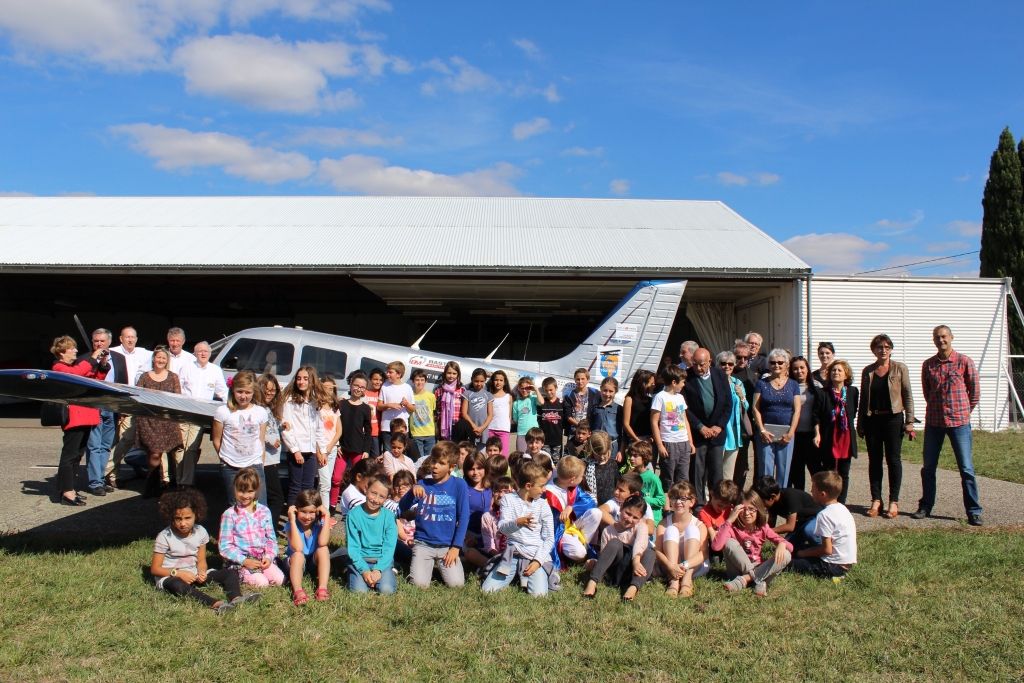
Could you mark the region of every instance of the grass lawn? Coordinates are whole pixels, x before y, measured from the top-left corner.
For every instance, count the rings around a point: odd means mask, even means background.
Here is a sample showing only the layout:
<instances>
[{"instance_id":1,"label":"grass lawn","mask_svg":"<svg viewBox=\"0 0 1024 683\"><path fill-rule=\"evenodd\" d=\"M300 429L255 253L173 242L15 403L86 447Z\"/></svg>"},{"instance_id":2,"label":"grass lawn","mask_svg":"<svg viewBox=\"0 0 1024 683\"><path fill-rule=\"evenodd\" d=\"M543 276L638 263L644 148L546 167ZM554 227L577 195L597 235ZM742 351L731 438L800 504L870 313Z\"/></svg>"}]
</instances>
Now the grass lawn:
<instances>
[{"instance_id":1,"label":"grass lawn","mask_svg":"<svg viewBox=\"0 0 1024 683\"><path fill-rule=\"evenodd\" d=\"M998 432L973 431L972 436L972 459L976 475L1007 481L1024 484L1024 432L1010 429ZM916 440L903 439L902 458L917 464L923 463L923 431L918 431ZM946 439L940 454L939 468L957 471L956 462L948 439ZM861 439L858 450L866 455L866 446Z\"/></svg>"},{"instance_id":2,"label":"grass lawn","mask_svg":"<svg viewBox=\"0 0 1024 683\"><path fill-rule=\"evenodd\" d=\"M603 587L593 603L583 603L579 571L565 575L566 590L539 601L511 589L494 597L480 594L476 578L459 591L435 586L425 593L402 583L396 596L352 595L332 582L332 601L295 609L285 589L270 589L259 604L219 618L206 609L155 590L145 577L153 542L89 539L56 540L20 535L0 539L0 679L41 681L420 681L640 681L647 683L689 680L928 681L1019 681L1024 667L1024 576L1019 569L1024 550L1024 528L993 530L898 530L860 535L860 563L842 584L786 574L778 579L765 598L726 595L717 577L698 580L693 600L666 598L660 584L648 584L633 605L621 605L614 589Z\"/></svg>"}]
</instances>

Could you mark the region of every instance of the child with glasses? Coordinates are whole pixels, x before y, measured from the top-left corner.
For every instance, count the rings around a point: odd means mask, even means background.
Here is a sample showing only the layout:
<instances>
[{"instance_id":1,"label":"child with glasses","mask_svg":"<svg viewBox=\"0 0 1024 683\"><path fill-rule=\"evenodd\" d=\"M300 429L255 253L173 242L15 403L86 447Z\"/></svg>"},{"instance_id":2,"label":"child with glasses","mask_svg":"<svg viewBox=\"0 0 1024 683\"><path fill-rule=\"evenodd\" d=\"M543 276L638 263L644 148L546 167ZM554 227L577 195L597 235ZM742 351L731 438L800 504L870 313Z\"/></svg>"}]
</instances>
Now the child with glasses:
<instances>
[{"instance_id":1,"label":"child with glasses","mask_svg":"<svg viewBox=\"0 0 1024 683\"><path fill-rule=\"evenodd\" d=\"M655 552L663 573L670 579L666 594L673 597L693 597L692 583L693 579L706 575L709 569L709 544L707 527L691 513L697 500L696 491L690 482L682 482L671 488L668 495L671 512L665 515L656 530Z\"/></svg>"}]
</instances>

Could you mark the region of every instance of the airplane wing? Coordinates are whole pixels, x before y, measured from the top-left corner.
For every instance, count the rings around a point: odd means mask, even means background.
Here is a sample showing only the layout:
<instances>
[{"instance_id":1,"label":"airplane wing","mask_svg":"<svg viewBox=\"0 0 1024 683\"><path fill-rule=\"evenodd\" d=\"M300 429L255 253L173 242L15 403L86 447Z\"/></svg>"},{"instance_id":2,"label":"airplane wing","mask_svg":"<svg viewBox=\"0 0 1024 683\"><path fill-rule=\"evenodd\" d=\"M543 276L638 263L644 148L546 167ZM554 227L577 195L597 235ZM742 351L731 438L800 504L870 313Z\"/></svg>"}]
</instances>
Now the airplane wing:
<instances>
[{"instance_id":1,"label":"airplane wing","mask_svg":"<svg viewBox=\"0 0 1024 683\"><path fill-rule=\"evenodd\" d=\"M207 427L212 425L214 413L222 403L193 398L188 396L137 387L109 383L66 373L29 369L0 370L0 396L70 404L108 410L114 412L143 417L152 417L194 424Z\"/></svg>"}]
</instances>

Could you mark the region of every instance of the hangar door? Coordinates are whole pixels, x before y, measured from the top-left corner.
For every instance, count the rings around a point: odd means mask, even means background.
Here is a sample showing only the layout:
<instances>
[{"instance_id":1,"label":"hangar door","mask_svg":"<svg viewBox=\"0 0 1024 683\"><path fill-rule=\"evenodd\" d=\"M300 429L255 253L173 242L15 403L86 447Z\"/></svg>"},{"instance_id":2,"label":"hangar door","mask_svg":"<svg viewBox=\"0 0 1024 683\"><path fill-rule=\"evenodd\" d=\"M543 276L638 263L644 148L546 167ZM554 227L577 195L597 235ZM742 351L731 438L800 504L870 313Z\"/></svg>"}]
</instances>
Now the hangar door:
<instances>
[{"instance_id":1,"label":"hangar door","mask_svg":"<svg viewBox=\"0 0 1024 683\"><path fill-rule=\"evenodd\" d=\"M763 339L762 350L766 352L774 347L774 325L772 303L771 298L762 301L736 308L737 326L737 333L742 339L749 331L754 331L762 335Z\"/></svg>"}]
</instances>

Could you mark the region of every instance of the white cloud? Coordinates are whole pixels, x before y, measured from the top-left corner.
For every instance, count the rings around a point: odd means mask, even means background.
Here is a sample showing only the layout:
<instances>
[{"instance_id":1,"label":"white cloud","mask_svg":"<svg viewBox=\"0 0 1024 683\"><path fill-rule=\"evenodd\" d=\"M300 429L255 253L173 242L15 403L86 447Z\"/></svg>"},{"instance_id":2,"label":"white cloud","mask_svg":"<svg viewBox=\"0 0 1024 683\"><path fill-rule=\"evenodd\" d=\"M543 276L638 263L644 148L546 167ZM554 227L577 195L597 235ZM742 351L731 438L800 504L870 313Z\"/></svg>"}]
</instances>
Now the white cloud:
<instances>
[{"instance_id":1,"label":"white cloud","mask_svg":"<svg viewBox=\"0 0 1024 683\"><path fill-rule=\"evenodd\" d=\"M982 224L979 222L959 220L955 220L950 222L947 226L949 230L965 237L976 237L981 235L982 231Z\"/></svg>"},{"instance_id":2,"label":"white cloud","mask_svg":"<svg viewBox=\"0 0 1024 683\"><path fill-rule=\"evenodd\" d=\"M288 143L294 145L315 145L325 147L347 147L364 146L397 147L403 145L405 141L402 136L384 137L374 131L345 128L317 127L308 127L302 129L294 136L289 139Z\"/></svg>"},{"instance_id":3,"label":"white cloud","mask_svg":"<svg viewBox=\"0 0 1024 683\"><path fill-rule=\"evenodd\" d=\"M438 90L442 88L459 93L474 91L501 90L502 86L494 77L471 65L461 57L455 56L448 61L455 68L453 69L437 58L421 65L449 75L445 78L424 83L421 87L421 93L429 95L436 95Z\"/></svg>"},{"instance_id":4,"label":"white cloud","mask_svg":"<svg viewBox=\"0 0 1024 683\"><path fill-rule=\"evenodd\" d=\"M527 57L534 59L541 59L541 51L533 42L524 38L522 39L518 39L513 41L516 46L523 50Z\"/></svg>"},{"instance_id":5,"label":"white cloud","mask_svg":"<svg viewBox=\"0 0 1024 683\"><path fill-rule=\"evenodd\" d=\"M969 180L970 180L971 176L969 173L966 173L962 176L957 177L954 179L958 182L965 182Z\"/></svg>"},{"instance_id":6,"label":"white cloud","mask_svg":"<svg viewBox=\"0 0 1024 683\"><path fill-rule=\"evenodd\" d=\"M562 98L558 93L556 85L552 82L548 87L543 90L542 93L549 103L559 102Z\"/></svg>"},{"instance_id":7,"label":"white cloud","mask_svg":"<svg viewBox=\"0 0 1024 683\"><path fill-rule=\"evenodd\" d=\"M183 72L187 92L227 98L257 109L302 113L324 109L334 111L354 108L362 103L360 99L350 88L334 92L329 91L328 77L378 76L388 64L400 71L411 68L405 61L385 55L375 46L351 45L341 42L285 42L278 38L266 38L245 33L198 38L177 49L172 58L173 64Z\"/></svg>"},{"instance_id":8,"label":"white cloud","mask_svg":"<svg viewBox=\"0 0 1024 683\"><path fill-rule=\"evenodd\" d=\"M266 147L259 147L240 137L214 132L193 133L187 130L142 123L111 127L112 132L124 134L131 138L133 148L156 160L155 166L162 169L187 171L200 167L222 167L227 174L270 184L309 177L315 171L315 164L304 155L293 152L282 152Z\"/></svg>"},{"instance_id":9,"label":"white cloud","mask_svg":"<svg viewBox=\"0 0 1024 683\"><path fill-rule=\"evenodd\" d=\"M0 197L32 197L37 195L30 193L18 191L0 191Z\"/></svg>"},{"instance_id":10,"label":"white cloud","mask_svg":"<svg viewBox=\"0 0 1024 683\"><path fill-rule=\"evenodd\" d=\"M897 235L906 233L923 220L924 214L922 210L913 211L912 217L908 220L903 221L890 219L881 219L875 223L886 235Z\"/></svg>"},{"instance_id":11,"label":"white cloud","mask_svg":"<svg viewBox=\"0 0 1024 683\"><path fill-rule=\"evenodd\" d=\"M329 183L339 191L373 195L404 196L518 196L522 193L510 182L522 172L513 165L504 162L487 169L482 169L457 175L440 174L425 170L413 170L399 166L387 166L386 160L376 157L354 154L338 159L325 159L320 162L318 177Z\"/></svg>"},{"instance_id":12,"label":"white cloud","mask_svg":"<svg viewBox=\"0 0 1024 683\"><path fill-rule=\"evenodd\" d=\"M188 32L202 33L217 25L226 18L229 24L238 26L265 14L274 13L300 20L350 20L360 9L389 10L391 5L381 0L20 0L0 0L0 29L9 35L22 54L51 53L101 64L111 68L139 69L165 67L168 43Z\"/></svg>"},{"instance_id":13,"label":"white cloud","mask_svg":"<svg viewBox=\"0 0 1024 683\"><path fill-rule=\"evenodd\" d=\"M859 236L847 233L830 233L822 234L813 233L805 235L796 236L781 242L785 247L816 269L823 272L838 273L852 273L860 269L863 262L868 256L882 252L890 248L887 244L880 242L871 242Z\"/></svg>"},{"instance_id":14,"label":"white cloud","mask_svg":"<svg viewBox=\"0 0 1024 683\"><path fill-rule=\"evenodd\" d=\"M614 179L610 181L609 190L614 194L622 196L628 193L630 189L631 183L628 179Z\"/></svg>"},{"instance_id":15,"label":"white cloud","mask_svg":"<svg viewBox=\"0 0 1024 683\"><path fill-rule=\"evenodd\" d=\"M742 186L746 186L750 184L760 186L774 185L782 181L781 176L773 173L761 172L745 175L741 175L730 172L719 172L716 176L717 182L725 186L735 185Z\"/></svg>"},{"instance_id":16,"label":"white cloud","mask_svg":"<svg viewBox=\"0 0 1024 683\"><path fill-rule=\"evenodd\" d=\"M604 151L603 147L597 147L590 149L588 149L576 146L562 151L561 156L593 156L598 157L603 155Z\"/></svg>"},{"instance_id":17,"label":"white cloud","mask_svg":"<svg viewBox=\"0 0 1024 683\"><path fill-rule=\"evenodd\" d=\"M512 133L515 140L520 141L536 135L551 130L551 125L548 119L540 117L536 117L530 121L522 122L515 124L512 129Z\"/></svg>"}]
</instances>

